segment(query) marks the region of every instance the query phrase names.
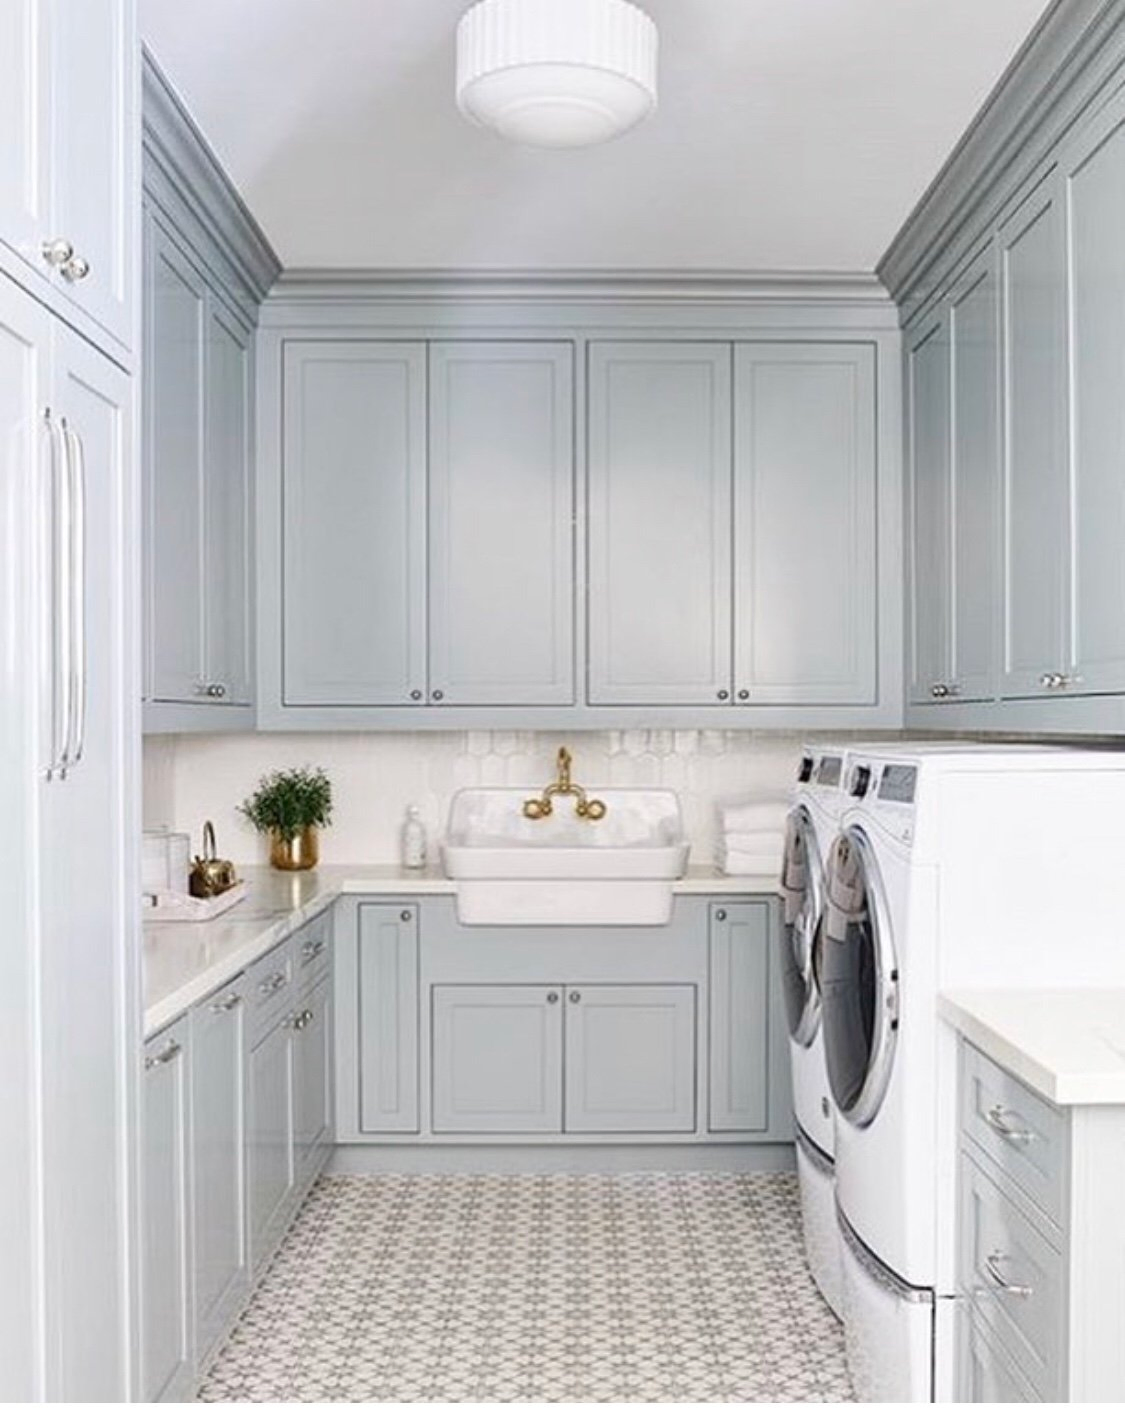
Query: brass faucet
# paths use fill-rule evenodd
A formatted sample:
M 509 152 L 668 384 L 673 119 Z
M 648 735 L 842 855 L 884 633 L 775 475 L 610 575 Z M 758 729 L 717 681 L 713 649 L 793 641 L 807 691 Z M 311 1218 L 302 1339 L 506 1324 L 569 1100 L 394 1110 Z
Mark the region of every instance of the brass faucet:
M 539 820 L 551 816 L 553 811 L 552 798 L 556 796 L 574 796 L 576 815 L 594 823 L 606 815 L 606 803 L 594 798 L 588 798 L 585 790 L 571 781 L 571 755 L 565 746 L 558 750 L 556 779 L 544 789 L 540 797 L 525 799 L 522 810 L 524 816 L 532 820 Z

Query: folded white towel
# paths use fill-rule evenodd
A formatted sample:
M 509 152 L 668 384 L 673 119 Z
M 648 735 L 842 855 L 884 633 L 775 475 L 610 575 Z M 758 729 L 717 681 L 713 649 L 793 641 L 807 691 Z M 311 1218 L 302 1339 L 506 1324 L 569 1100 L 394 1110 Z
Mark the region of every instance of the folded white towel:
M 720 844 L 716 850 L 716 859 L 721 868 L 729 870 L 736 865 L 756 871 L 776 869 L 780 870 L 783 854 L 783 839 L 775 838 L 772 842 L 753 847 L 733 847 Z
M 722 843 L 729 846 L 752 849 L 762 845 L 772 845 L 784 837 L 784 827 L 779 824 L 775 825 L 754 830 L 721 831 L 719 839 Z
M 788 804 L 785 797 L 767 797 L 750 800 L 731 801 L 717 804 L 720 827 L 724 832 L 776 831 L 783 827 Z
M 734 876 L 749 875 L 760 876 L 764 875 L 773 876 L 779 873 L 781 862 L 781 852 L 780 847 L 774 857 L 767 857 L 737 853 L 728 853 L 719 860 L 719 869 L 725 874 Z

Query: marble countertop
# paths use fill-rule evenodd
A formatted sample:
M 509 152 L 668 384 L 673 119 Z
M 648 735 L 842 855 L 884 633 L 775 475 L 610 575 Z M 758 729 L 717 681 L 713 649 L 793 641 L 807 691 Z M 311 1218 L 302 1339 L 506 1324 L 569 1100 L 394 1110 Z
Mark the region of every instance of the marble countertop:
M 144 925 L 144 1031 L 146 1038 L 170 1023 L 344 895 L 453 895 L 456 883 L 434 868 L 410 871 L 394 864 L 374 865 L 323 865 L 309 872 L 281 873 L 266 867 L 245 867 L 240 874 L 247 883 L 247 897 L 217 919 L 201 923 L 148 921 Z M 777 893 L 777 873 L 730 877 L 709 866 L 691 866 L 684 877 L 672 884 L 675 895 L 761 895 Z
M 1060 1106 L 1097 1105 L 1125 1105 L 1125 989 L 957 990 L 940 995 L 940 1015 L 971 1043 L 1050 1102 Z

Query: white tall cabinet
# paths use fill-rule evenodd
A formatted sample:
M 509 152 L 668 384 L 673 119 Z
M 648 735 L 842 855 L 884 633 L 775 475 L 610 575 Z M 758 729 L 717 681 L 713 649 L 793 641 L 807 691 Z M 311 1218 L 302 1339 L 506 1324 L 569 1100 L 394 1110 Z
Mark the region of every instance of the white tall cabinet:
M 138 73 L 134 0 L 95 0 L 81 6 L 26 0 L 5 6 L 0 23 L 0 107 L 6 120 L 0 172 L 0 624 L 0 892 L 7 932 L 0 961 L 0 1065 L 4 1071 L 6 1151 L 0 1174 L 0 1237 L 6 1262 L 0 1301 L 0 1399 L 112 1401 L 138 1394 L 132 1308 L 137 1304 L 134 1159 L 139 1052 L 135 922 L 138 747 L 135 605 L 135 402 L 129 351 L 134 341 Z M 72 252 L 54 262 L 43 257 L 43 241 L 62 239 Z

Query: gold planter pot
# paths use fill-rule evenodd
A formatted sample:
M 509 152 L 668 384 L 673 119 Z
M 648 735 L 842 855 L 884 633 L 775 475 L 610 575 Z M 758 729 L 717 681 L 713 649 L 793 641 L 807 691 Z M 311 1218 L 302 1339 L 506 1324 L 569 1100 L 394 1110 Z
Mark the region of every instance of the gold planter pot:
M 287 871 L 297 871 L 310 869 L 316 866 L 319 858 L 319 836 L 317 827 L 312 826 L 304 828 L 291 839 L 285 839 L 276 834 L 271 836 L 270 863 L 276 869 Z

